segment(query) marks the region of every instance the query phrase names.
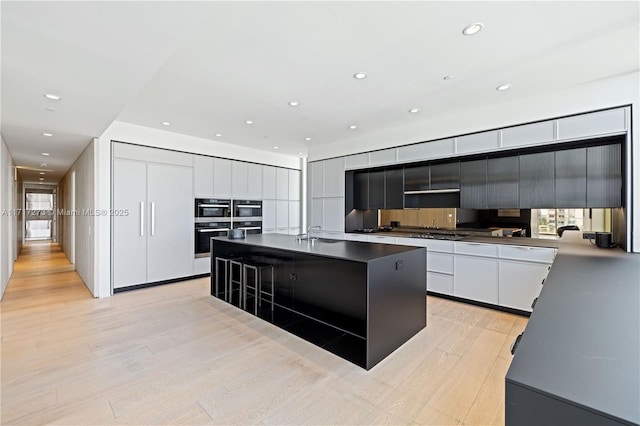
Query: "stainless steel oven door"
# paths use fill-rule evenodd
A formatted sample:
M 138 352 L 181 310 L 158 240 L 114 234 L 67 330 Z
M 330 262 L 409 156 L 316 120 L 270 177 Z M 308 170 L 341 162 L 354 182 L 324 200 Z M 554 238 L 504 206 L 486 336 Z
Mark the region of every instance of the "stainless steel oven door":
M 231 204 L 230 200 L 208 199 L 195 199 L 195 217 L 200 218 L 227 218 L 231 216 Z
M 195 223 L 195 255 L 199 257 L 210 255 L 210 238 L 212 237 L 227 236 L 229 229 L 229 223 Z
M 246 234 L 262 234 L 262 221 L 242 221 L 240 222 L 234 222 L 233 227 L 235 229 L 244 229 Z
M 251 220 L 249 218 L 257 219 L 259 220 L 262 216 L 262 202 L 254 200 L 234 200 L 233 203 L 234 218 L 242 218 L 247 220 Z

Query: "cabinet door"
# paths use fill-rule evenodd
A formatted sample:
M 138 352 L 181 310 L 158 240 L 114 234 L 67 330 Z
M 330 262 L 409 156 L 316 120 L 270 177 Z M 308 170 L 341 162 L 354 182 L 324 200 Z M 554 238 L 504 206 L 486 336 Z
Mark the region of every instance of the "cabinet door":
M 288 201 L 289 209 L 288 218 L 289 228 L 295 229 L 299 229 L 300 225 L 300 201 Z
M 309 174 L 311 182 L 310 189 L 310 196 L 316 198 L 323 197 L 324 179 L 324 175 L 323 171 L 324 163 L 323 161 L 317 161 L 309 164 Z
M 310 213 L 309 222 L 308 226 L 320 226 L 322 229 L 323 223 L 323 198 L 316 198 L 311 200 Z
M 384 201 L 385 203 L 385 173 L 383 169 L 378 171 L 369 171 L 369 202 L 368 209 L 385 209 Z
M 281 200 L 289 200 L 289 170 L 282 168 L 276 168 L 276 199 Z
M 385 209 L 402 209 L 404 206 L 404 186 L 403 169 L 390 169 L 385 171 Z
M 534 299 L 539 296 L 542 287 L 542 283 L 548 273 L 550 266 L 545 264 L 539 264 L 500 260 L 499 285 L 499 304 L 506 307 L 513 308 L 529 312 L 532 311 L 531 305 Z
M 610 145 L 587 147 L 587 206 L 591 208 L 599 207 L 606 208 L 622 207 L 622 170 L 621 145 L 620 144 Z
M 247 167 L 248 167 L 248 178 L 247 198 L 259 200 L 263 198 L 263 167 L 262 165 L 250 163 Z
M 456 160 L 456 162 L 440 164 L 430 164 L 430 189 L 434 190 L 443 189 L 455 189 L 460 188 L 460 162 Z
M 129 211 L 127 216 L 113 216 L 113 246 L 112 250 L 113 266 L 113 287 L 118 288 L 145 283 L 147 276 L 147 268 L 146 264 L 147 250 L 146 246 L 148 213 L 146 198 L 146 164 L 142 162 L 116 159 L 113 162 L 113 209 Z M 189 214 L 193 214 L 191 205 Z
M 498 293 L 498 273 L 497 260 L 494 259 L 456 255 L 455 259 L 454 288 L 454 295 L 463 298 L 497 305 L 499 300 Z
M 263 166 L 263 199 L 276 199 L 276 168 L 271 166 Z
M 232 198 L 248 198 L 248 163 L 237 161 L 233 161 L 231 165 L 232 173 Z
M 147 282 L 154 282 L 193 275 L 194 243 L 192 200 L 192 169 L 180 166 L 148 164 L 148 181 L 149 231 L 147 239 Z
M 300 200 L 300 189 L 301 185 L 300 178 L 301 172 L 297 170 L 289 170 L 289 200 Z
M 454 295 L 454 275 L 443 274 L 434 272 L 427 272 L 427 291 L 432 292 L 449 295 Z
M 354 175 L 354 208 L 360 210 L 369 208 L 369 172 L 356 172 Z
M 424 165 L 420 166 L 404 167 L 404 191 L 418 191 L 429 190 L 430 180 L 429 165 Z
M 214 197 L 225 198 L 231 198 L 231 162 L 230 160 L 214 158 Z
M 276 228 L 280 229 L 289 227 L 289 202 L 285 201 L 278 200 L 276 203 Z
M 213 174 L 214 164 L 214 158 L 198 155 L 193 155 L 194 160 L 193 164 L 194 168 L 194 191 L 195 197 L 206 198 L 210 198 L 214 196 L 214 190 L 213 186 L 214 178 Z
M 344 213 L 344 198 L 340 197 L 334 198 L 325 198 L 323 201 L 323 217 L 322 230 L 344 232 L 345 227 L 344 222 L 345 218 Z
M 262 211 L 263 225 L 263 229 L 276 229 L 276 200 L 263 200 Z
M 324 182 L 323 197 L 340 197 L 344 196 L 345 184 L 345 159 L 341 157 L 323 161 L 324 167 Z
M 555 199 L 555 157 L 554 152 L 543 152 L 545 153 L 528 154 L 519 156 L 519 207 L 524 209 L 535 208 L 552 208 L 556 206 Z
M 562 208 L 583 208 L 587 207 L 586 201 L 587 183 L 587 153 L 586 148 L 564 150 L 555 152 L 555 206 Z
M 518 188 L 519 170 L 519 160 L 516 155 L 511 157 L 493 158 L 488 159 L 487 166 L 487 208 L 519 208 L 519 192 Z
M 461 162 L 461 188 L 460 200 L 461 208 L 472 208 L 482 209 L 487 208 L 487 159 Z

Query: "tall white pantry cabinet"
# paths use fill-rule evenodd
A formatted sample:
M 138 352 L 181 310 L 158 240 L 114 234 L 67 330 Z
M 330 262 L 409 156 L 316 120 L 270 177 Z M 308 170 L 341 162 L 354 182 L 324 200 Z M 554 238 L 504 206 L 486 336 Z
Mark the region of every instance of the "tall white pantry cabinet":
M 125 213 L 112 216 L 112 276 L 114 289 L 168 280 L 193 275 L 194 264 L 193 259 L 193 171 L 191 155 L 125 144 L 113 143 L 113 211 Z

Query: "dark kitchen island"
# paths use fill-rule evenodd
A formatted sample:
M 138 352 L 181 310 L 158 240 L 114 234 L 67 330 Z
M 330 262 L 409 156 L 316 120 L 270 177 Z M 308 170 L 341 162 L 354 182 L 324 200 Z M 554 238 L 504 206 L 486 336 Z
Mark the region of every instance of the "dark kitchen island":
M 258 234 L 235 240 L 224 237 L 212 238 L 211 245 L 212 262 L 211 295 L 226 300 L 222 278 L 215 275 L 215 257 L 243 257 L 274 265 L 275 275 L 275 303 L 272 311 L 270 298 L 264 296 L 258 311 L 254 312 L 253 298 L 247 301 L 247 311 L 366 369 L 370 369 L 426 326 L 426 248 L 350 241 L 320 239 L 313 241 L 306 240 L 298 241 L 295 236 L 278 234 Z M 226 295 L 230 303 L 239 306 L 238 286 L 234 286 L 234 293 Z M 263 288 L 270 280 L 265 277 Z

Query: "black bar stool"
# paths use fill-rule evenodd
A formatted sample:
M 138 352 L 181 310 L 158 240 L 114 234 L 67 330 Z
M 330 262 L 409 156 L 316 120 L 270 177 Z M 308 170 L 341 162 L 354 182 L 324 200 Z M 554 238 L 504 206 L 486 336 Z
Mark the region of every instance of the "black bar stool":
M 243 286 L 242 305 L 244 309 L 246 309 L 247 297 L 247 289 L 252 289 L 255 297 L 254 304 L 254 314 L 257 314 L 258 305 L 261 305 L 262 295 L 270 296 L 271 300 L 271 310 L 274 310 L 275 281 L 274 276 L 274 268 L 273 264 L 263 262 L 246 260 L 248 261 L 243 262 Z M 265 271 L 270 274 L 270 291 L 264 291 L 262 288 L 263 274 Z M 248 282 L 251 273 L 253 277 L 252 283 Z
M 228 286 L 227 292 L 229 297 L 224 299 L 233 304 L 233 285 L 237 284 L 239 288 L 239 293 L 238 306 L 242 306 L 243 296 L 243 265 L 242 258 L 233 258 L 229 260 L 229 278 L 227 282 Z

